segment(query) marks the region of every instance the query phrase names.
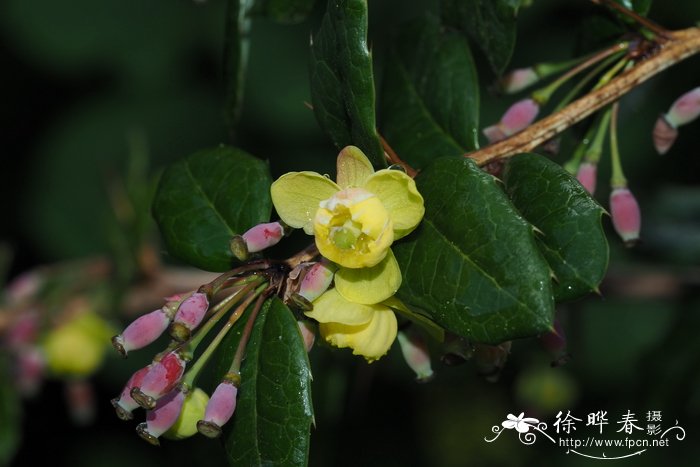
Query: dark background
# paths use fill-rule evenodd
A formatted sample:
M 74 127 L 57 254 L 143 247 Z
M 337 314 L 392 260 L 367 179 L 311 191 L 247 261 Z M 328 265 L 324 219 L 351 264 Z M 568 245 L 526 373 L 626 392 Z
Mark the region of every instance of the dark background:
M 643 216 L 642 245 L 627 251 L 610 229 L 611 259 L 609 276 L 600 289 L 602 294 L 558 308 L 574 359 L 564 367 L 551 369 L 548 356 L 534 340 L 513 343 L 513 352 L 499 382 L 491 385 L 478 376 L 471 362 L 451 369 L 435 361 L 436 379 L 427 385 L 415 384 L 395 345 L 389 356 L 370 366 L 344 352 L 317 346 L 312 352 L 316 427 L 312 432 L 311 465 L 413 465 L 458 466 L 551 464 L 578 466 L 597 462 L 566 454 L 564 448 L 550 449 L 543 439 L 533 446 L 522 446 L 510 432 L 491 445 L 483 440 L 509 414 L 524 411 L 551 424 L 558 410 L 570 410 L 581 419 L 590 411 L 608 410 L 612 426 L 629 409 L 641 419 L 648 410 L 663 410 L 665 427 L 677 422 L 687 430 L 687 438 L 616 465 L 655 465 L 673 458 L 673 465 L 691 465 L 696 456 L 700 410 L 700 347 L 695 330 L 700 327 L 700 186 L 699 121 L 682 129 L 675 147 L 665 157 L 656 156 L 650 141 L 654 120 L 682 93 L 700 84 L 700 57 L 695 56 L 639 88 L 622 99 L 620 131 L 622 157 L 631 188 L 640 201 Z M 135 147 L 148 154 L 150 174 L 195 150 L 229 141 L 222 117 L 221 55 L 223 32 L 223 1 L 107 0 L 99 1 L 4 0 L 0 5 L 0 70 L 2 157 L 0 188 L 4 219 L 0 224 L 0 238 L 14 253 L 10 276 L 37 265 L 103 253 L 113 248 L 114 224 L 105 186 L 125 172 Z M 254 23 L 245 105 L 235 143 L 270 162 L 274 177 L 289 170 L 311 169 L 331 172 L 335 152 L 318 128 L 312 113 L 302 104 L 308 100 L 307 55 L 309 33 L 317 28 L 321 7 L 304 24 L 282 26 L 261 18 Z M 99 400 L 97 421 L 86 428 L 68 422 L 60 382 L 49 380 L 38 397 L 23 403 L 23 439 L 14 465 L 25 465 L 49 458 L 54 465 L 195 465 L 224 462 L 218 443 L 196 438 L 151 449 L 133 433 L 133 426 L 116 420 L 108 401 L 143 360 L 110 358 L 95 379 Z M 608 19 L 586 1 L 539 0 L 521 12 L 513 67 L 567 58 L 589 51 Z M 389 28 L 432 2 L 370 1 L 370 37 L 379 74 Z M 700 19 L 700 2 L 655 2 L 649 16 L 669 28 L 688 27 Z M 496 120 L 515 98 L 498 98 L 485 91 L 494 78 L 474 47 L 483 85 L 481 119 L 484 125 Z M 601 162 L 598 199 L 606 206 L 607 157 Z

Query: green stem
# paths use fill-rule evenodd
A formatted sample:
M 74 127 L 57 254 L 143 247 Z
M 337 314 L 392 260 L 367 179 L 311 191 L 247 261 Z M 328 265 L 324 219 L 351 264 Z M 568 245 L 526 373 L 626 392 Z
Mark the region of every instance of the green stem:
M 612 188 L 622 188 L 627 186 L 627 181 L 624 175 L 621 163 L 619 150 L 618 146 L 617 131 L 618 112 L 619 106 L 617 102 L 612 107 L 612 115 L 610 121 L 610 139 L 611 151 L 612 171 L 611 184 Z
M 255 306 L 250 315 L 244 329 L 231 365 L 227 373 L 240 380 L 240 369 L 247 345 L 251 335 L 253 326 L 264 301 L 268 296 L 265 294 L 259 296 Z
M 627 49 L 629 46 L 629 42 L 621 42 L 607 48 L 599 52 L 573 68 L 563 75 L 548 85 L 532 93 L 531 97 L 541 106 L 545 105 L 551 97 L 551 95 L 570 79 L 588 68 L 605 59 L 611 55 Z
M 573 155 L 570 160 L 566 162 L 563 166 L 565 170 L 572 174 L 576 174 L 579 168 L 582 159 L 593 139 L 596 128 L 596 125 L 591 125 L 588 129 L 584 137 L 580 143 L 577 147 Z
M 257 288 L 254 292 L 250 293 L 240 305 L 236 309 L 225 324 L 196 361 L 183 377 L 183 383 L 192 387 L 197 376 L 205 366 L 228 332 L 255 298 L 260 296 L 268 288 L 268 284 L 265 282 Z
M 603 114 L 597 125 L 597 130 L 593 141 L 589 148 L 585 154 L 585 160 L 593 164 L 597 164 L 601 157 L 603 144 L 608 128 L 611 116 L 611 110 L 609 107 Z

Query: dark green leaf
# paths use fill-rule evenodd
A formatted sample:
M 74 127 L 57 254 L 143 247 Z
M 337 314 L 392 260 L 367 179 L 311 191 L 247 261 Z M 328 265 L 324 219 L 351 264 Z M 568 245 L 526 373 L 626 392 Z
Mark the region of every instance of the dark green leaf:
M 329 0 L 326 13 L 323 18 L 322 25 L 312 42 L 310 67 L 311 83 L 311 94 L 314 112 L 321 127 L 339 149 L 350 144 L 357 146 L 365 152 L 375 166 L 386 167 L 382 148 L 376 131 L 375 114 L 375 93 L 371 57 L 367 47 L 367 0 Z
M 297 23 L 305 20 L 313 8 L 317 0 L 255 0 L 254 13 L 271 19 L 277 22 L 287 24 Z
M 516 38 L 516 22 L 520 0 L 441 0 L 441 4 L 443 20 L 446 24 L 457 28 L 469 35 L 485 54 L 494 71 L 498 74 L 502 73 L 510 61 L 514 49 Z
M 0 465 L 9 465 L 12 458 L 18 446 L 21 429 L 21 401 L 13 385 L 14 380 L 10 375 L 10 370 L 8 367 L 8 358 L 4 355 L 0 355 Z
M 228 245 L 232 235 L 240 234 L 256 224 L 267 221 L 271 211 L 271 201 L 269 191 L 271 180 L 267 164 L 239 149 L 224 146 L 200 151 L 170 166 L 164 173 L 160 181 L 153 205 L 153 212 L 169 252 L 174 256 L 202 269 L 217 271 L 231 269 L 233 258 Z
M 406 240 L 395 245 L 394 250 L 403 274 L 403 283 L 398 295 L 407 305 L 418 308 L 448 330 L 484 343 L 497 343 L 514 338 L 532 336 L 551 329 L 554 313 L 550 271 L 535 242 L 533 228 L 519 215 L 493 177 L 483 172 L 470 159 L 449 157 L 437 160 L 416 178 L 418 188 L 425 200 L 426 213 L 420 227 Z
M 479 90 L 477 77 L 471 53 L 466 39 L 456 32 L 443 30 L 435 18 L 427 17 L 421 21 L 415 21 L 401 27 L 399 34 L 395 37 L 384 75 L 381 104 L 382 128 L 383 135 L 401 158 L 417 169 L 421 169 L 434 159 L 441 156 L 457 156 L 476 149 L 478 145 Z
M 314 418 L 311 395 L 311 372 L 308 359 L 295 317 L 281 301 L 275 298 L 267 302 L 261 310 L 254 325 L 241 370 L 242 381 L 235 415 L 225 428 L 224 443 L 230 465 L 241 466 L 273 465 L 278 466 L 307 466 L 311 424 Z M 229 356 L 233 355 L 239 338 L 235 335 L 227 343 Z
M 525 219 L 542 231 L 543 235 L 536 238 L 541 249 L 556 277 L 554 292 L 557 301 L 573 299 L 583 296 L 597 289 L 606 272 L 608 260 L 608 245 L 600 222 L 604 210 L 572 176 L 558 165 L 545 157 L 535 154 L 523 154 L 511 158 L 506 165 L 504 179 L 507 193 Z
M 242 107 L 248 58 L 251 23 L 249 12 L 254 0 L 228 0 L 227 4 L 224 52 L 224 78 L 226 91 L 225 104 L 225 117 L 230 132 L 232 132 L 239 117 Z

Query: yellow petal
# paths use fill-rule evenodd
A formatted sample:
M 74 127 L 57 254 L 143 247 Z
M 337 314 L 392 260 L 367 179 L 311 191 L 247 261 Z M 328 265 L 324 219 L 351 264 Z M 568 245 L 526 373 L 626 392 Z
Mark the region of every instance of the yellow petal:
M 336 291 L 349 301 L 368 305 L 382 302 L 395 294 L 401 284 L 402 278 L 400 269 L 393 253 L 390 249 L 385 258 L 380 263 L 373 267 L 356 269 L 342 268 L 335 274 Z
M 374 172 L 373 166 L 363 152 L 358 148 L 354 146 L 346 146 L 339 154 L 337 160 L 337 183 L 341 188 L 356 187 L 361 187 L 365 182 Z
M 291 172 L 282 176 L 271 185 L 271 194 L 273 203 L 281 219 L 290 226 L 296 228 L 303 228 L 308 235 L 313 234 L 313 219 L 319 207 L 320 202 L 329 198 L 340 189 L 333 181 L 315 172 Z
M 353 349 L 353 354 L 364 356 L 370 363 L 387 353 L 397 335 L 397 321 L 395 315 L 389 308 L 379 305 L 374 305 L 375 311 L 370 322 L 359 326 L 351 326 L 335 323 L 322 323 L 319 328 L 322 336 L 329 343 L 339 348 L 349 347 Z
M 326 323 L 330 322 L 343 323 L 347 325 L 362 325 L 368 323 L 372 318 L 374 311 L 372 307 L 356 303 L 352 303 L 344 299 L 334 288 L 326 292 L 313 302 L 313 310 L 305 313 L 305 315 L 316 320 L 321 323 Z
M 395 241 L 411 232 L 418 225 L 424 214 L 424 201 L 417 189 L 413 179 L 399 170 L 393 170 L 383 169 L 370 176 L 363 188 L 377 196 L 382 202 L 389 213 L 393 223 Z

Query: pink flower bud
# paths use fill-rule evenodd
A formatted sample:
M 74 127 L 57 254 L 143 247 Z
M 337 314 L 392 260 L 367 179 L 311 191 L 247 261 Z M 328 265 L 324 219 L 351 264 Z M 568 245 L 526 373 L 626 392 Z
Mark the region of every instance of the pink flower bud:
M 170 330 L 170 335 L 180 342 L 189 339 L 191 331 L 195 329 L 200 324 L 208 309 L 209 303 L 207 295 L 203 293 L 198 292 L 183 301 L 179 307 Z
M 142 348 L 155 341 L 165 331 L 170 321 L 170 317 L 162 308 L 141 316 L 134 321 L 123 331 L 123 334 L 112 337 L 112 344 L 116 350 L 126 357 L 129 351 Z
M 538 81 L 539 77 L 533 68 L 529 67 L 527 68 L 522 68 L 513 70 L 502 78 L 501 83 L 502 91 L 508 94 L 514 94 L 530 86 Z
M 660 115 L 657 120 L 652 134 L 654 146 L 657 152 L 661 155 L 665 154 L 671 147 L 675 141 L 678 135 L 678 130 L 668 122 L 664 115 Z
M 132 413 L 134 409 L 138 408 L 139 404 L 131 397 L 131 392 L 134 387 L 139 387 L 148 371 L 150 370 L 151 365 L 140 369 L 132 375 L 123 389 L 119 397 L 111 400 L 111 402 L 116 411 L 118 417 L 122 420 L 129 420 L 133 417 Z
M 154 445 L 159 445 L 160 443 L 158 438 L 175 424 L 180 414 L 186 395 L 180 387 L 171 391 L 167 394 L 159 399 L 153 410 L 148 412 L 146 422 L 138 425 L 136 431 L 145 440 Z
M 275 245 L 279 242 L 284 235 L 284 229 L 279 222 L 273 222 L 271 223 L 259 224 L 253 227 L 243 234 L 242 236 L 246 243 L 247 247 L 249 253 L 253 253 L 258 252 Z
M 510 107 L 503 116 L 498 124 L 486 128 L 483 131 L 490 143 L 494 143 L 523 130 L 533 122 L 539 113 L 539 105 L 532 99 L 528 98 L 517 102 Z
M 674 102 L 665 117 L 669 124 L 674 127 L 678 127 L 689 123 L 695 119 L 700 115 L 700 87 L 698 87 L 684 94 Z
M 131 396 L 142 408 L 150 410 L 156 406 L 156 401 L 169 392 L 179 383 L 184 373 L 185 363 L 177 352 L 169 352 L 159 361 L 152 363 L 142 382 L 139 386 L 135 386 L 131 391 Z
M 610 206 L 612 219 L 615 229 L 627 246 L 632 246 L 638 239 L 641 226 L 641 217 L 639 205 L 631 192 L 625 187 L 621 188 L 615 188 L 610 195 Z
M 552 362 L 552 366 L 559 366 L 567 362 L 571 358 L 567 351 L 567 340 L 563 329 L 559 320 L 555 318 L 554 323 L 554 329 L 551 331 L 540 336 L 539 340 L 541 344 L 550 354 L 554 359 Z
M 44 284 L 44 278 L 38 271 L 30 271 L 21 274 L 12 280 L 8 285 L 5 292 L 8 302 L 13 305 L 32 299 L 41 289 Z
M 94 421 L 96 413 L 96 406 L 94 389 L 91 382 L 87 380 L 82 379 L 78 380 L 71 380 L 66 382 L 65 392 L 66 400 L 70 415 L 74 423 L 84 426 Z
M 305 320 L 297 321 L 304 343 L 305 349 L 307 353 L 311 350 L 314 344 L 315 340 L 315 325 L 309 321 Z
M 312 302 L 322 295 L 329 287 L 334 277 L 335 267 L 324 261 L 321 261 L 316 263 L 307 271 L 302 280 L 298 293 L 303 297 L 310 302 Z
M 597 165 L 589 162 L 583 162 L 579 167 L 576 177 L 577 179 L 590 194 L 593 195 L 595 191 L 597 178 Z
M 5 337 L 8 348 L 13 349 L 17 349 L 23 346 L 32 344 L 37 340 L 40 324 L 40 317 L 38 312 L 32 309 L 24 311 L 16 317 L 8 329 Z
M 405 331 L 399 331 L 397 335 L 397 339 L 400 345 L 402 353 L 407 364 L 416 374 L 416 380 L 419 382 L 426 382 L 433 378 L 434 374 L 431 366 L 431 362 L 428 347 L 423 336 L 410 328 Z
M 20 394 L 25 397 L 31 397 L 37 394 L 45 373 L 46 367 L 46 361 L 40 348 L 32 346 L 31 348 L 27 346 L 17 350 L 14 371 L 14 382 L 17 389 Z
M 228 380 L 223 380 L 217 387 L 211 397 L 207 405 L 204 418 L 197 423 L 198 431 L 209 438 L 215 438 L 221 435 L 221 427 L 230 420 L 235 410 L 238 390 L 237 386 L 232 382 Z

